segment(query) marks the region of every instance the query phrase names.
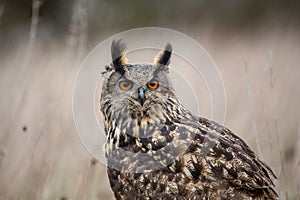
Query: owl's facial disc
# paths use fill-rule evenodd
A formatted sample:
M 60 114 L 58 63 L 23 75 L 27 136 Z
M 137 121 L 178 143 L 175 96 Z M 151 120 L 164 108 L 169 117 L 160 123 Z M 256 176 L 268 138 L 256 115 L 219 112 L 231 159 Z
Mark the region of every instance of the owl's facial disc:
M 166 45 L 165 49 L 161 50 L 154 59 L 154 63 L 149 63 L 131 64 L 127 63 L 126 50 L 126 45 L 120 40 L 113 40 L 111 48 L 112 63 L 103 74 L 105 78 L 103 91 L 101 95 L 102 111 L 108 116 L 115 112 L 116 115 L 133 116 L 148 116 L 157 114 L 161 108 L 165 106 L 168 98 L 175 95 L 168 76 L 168 72 L 171 54 L 172 54 L 172 46 L 169 44 Z

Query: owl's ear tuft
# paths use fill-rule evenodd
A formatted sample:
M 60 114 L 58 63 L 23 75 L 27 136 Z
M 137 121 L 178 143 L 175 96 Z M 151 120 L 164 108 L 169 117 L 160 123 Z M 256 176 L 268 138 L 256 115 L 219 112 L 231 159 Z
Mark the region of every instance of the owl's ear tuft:
M 154 64 L 169 65 L 172 52 L 172 47 L 170 43 L 166 43 L 168 44 L 166 45 L 164 50 L 160 51 L 157 55 L 154 60 Z
M 121 39 L 117 39 L 119 40 L 113 40 L 111 47 L 111 53 L 113 66 L 116 72 L 120 73 L 122 75 L 125 73 L 124 66 L 127 62 L 126 53 L 126 47 L 125 43 L 123 43 Z

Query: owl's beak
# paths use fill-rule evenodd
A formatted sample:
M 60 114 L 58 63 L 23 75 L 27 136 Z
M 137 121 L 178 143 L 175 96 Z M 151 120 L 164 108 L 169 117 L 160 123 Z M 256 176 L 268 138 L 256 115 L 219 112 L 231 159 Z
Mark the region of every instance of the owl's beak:
M 143 88 L 139 88 L 138 91 L 138 99 L 141 105 L 143 106 L 145 101 L 145 90 Z

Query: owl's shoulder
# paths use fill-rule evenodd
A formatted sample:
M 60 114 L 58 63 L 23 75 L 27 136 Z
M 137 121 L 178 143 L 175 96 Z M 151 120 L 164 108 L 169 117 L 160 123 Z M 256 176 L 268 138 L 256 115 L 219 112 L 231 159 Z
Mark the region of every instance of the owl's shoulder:
M 184 174 L 195 183 L 204 185 L 206 184 L 214 188 L 224 188 L 228 191 L 233 190 L 232 193 L 228 193 L 227 195 L 234 195 L 234 191 L 239 190 L 243 190 L 250 196 L 264 196 L 275 200 L 278 196 L 274 189 L 274 184 L 272 179 L 277 177 L 267 164 L 260 160 L 258 157 L 242 139 L 226 128 L 213 121 L 203 118 L 196 119 L 187 120 L 178 124 L 177 130 L 182 129 L 179 127 L 185 127 L 188 123 L 189 129 L 194 133 L 192 141 L 188 149 L 173 165 L 170 169 L 177 169 L 176 171 Z M 219 193 L 222 189 L 218 189 Z

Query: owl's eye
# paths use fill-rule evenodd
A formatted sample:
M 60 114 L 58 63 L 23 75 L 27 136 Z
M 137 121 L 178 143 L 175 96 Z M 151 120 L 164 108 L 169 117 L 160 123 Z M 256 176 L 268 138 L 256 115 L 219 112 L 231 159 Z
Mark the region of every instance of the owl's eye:
M 122 80 L 124 81 L 120 81 L 119 84 L 120 89 L 124 90 L 128 90 L 132 88 L 133 85 L 131 81 L 127 80 Z
M 152 90 L 154 90 L 158 88 L 159 84 L 157 80 L 153 80 L 147 83 L 147 87 Z

